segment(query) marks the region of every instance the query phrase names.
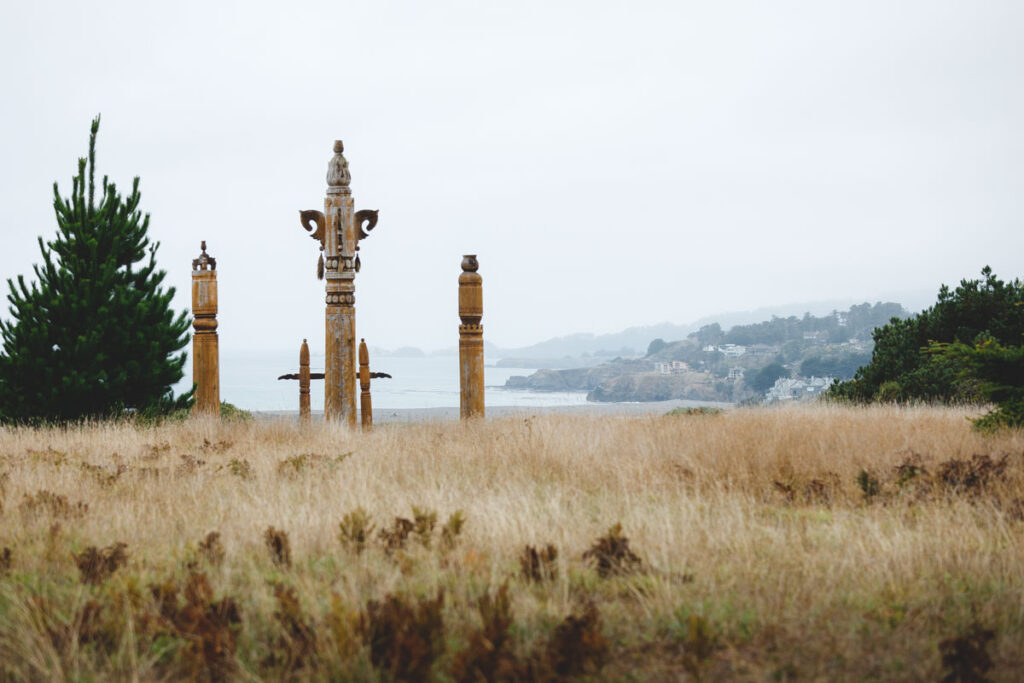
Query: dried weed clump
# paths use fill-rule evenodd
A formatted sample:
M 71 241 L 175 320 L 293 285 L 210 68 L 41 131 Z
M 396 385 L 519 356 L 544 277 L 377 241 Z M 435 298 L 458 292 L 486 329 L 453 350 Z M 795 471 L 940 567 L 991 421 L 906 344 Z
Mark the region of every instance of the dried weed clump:
M 224 560 L 225 554 L 225 550 L 221 540 L 221 534 L 216 531 L 210 531 L 198 545 L 199 554 L 209 563 L 214 566 L 220 566 Z
M 82 517 L 88 512 L 89 506 L 85 502 L 70 503 L 66 496 L 43 489 L 38 491 L 33 495 L 25 495 L 23 501 L 19 506 L 19 510 L 25 518 L 34 518 L 49 515 L 50 517 L 64 519 L 77 519 Z
M 278 463 L 277 468 L 278 474 L 284 477 L 295 477 L 317 469 L 333 470 L 351 456 L 351 451 L 334 457 L 313 453 L 304 453 L 288 457 Z
M 858 474 L 855 481 L 866 503 L 879 502 L 890 504 L 899 502 L 916 503 L 960 498 L 969 502 L 991 501 L 1000 506 L 1014 509 L 1020 506 L 1019 492 L 1013 493 L 1014 487 L 1009 478 L 1009 454 L 994 458 L 987 454 L 974 454 L 969 459 L 955 458 L 937 462 L 934 466 L 934 473 L 929 471 L 928 460 L 938 460 L 913 451 L 905 453 L 902 462 L 892 467 L 890 476 L 884 478 L 862 469 Z
M 643 569 L 643 561 L 629 548 L 629 539 L 623 535 L 621 523 L 617 523 L 609 529 L 605 536 L 598 538 L 588 551 L 583 553 L 583 559 L 590 561 L 594 564 L 599 576 L 603 578 L 618 575 L 630 574 Z
M 74 555 L 74 560 L 81 574 L 81 578 L 84 583 L 95 585 L 103 583 L 118 569 L 126 564 L 128 557 L 126 550 L 128 544 L 118 542 L 99 550 L 94 546 L 87 547 L 82 553 Z
M 318 653 L 317 638 L 318 625 L 303 612 L 297 592 L 293 589 L 277 583 L 273 586 L 275 600 L 277 607 L 273 616 L 283 630 L 276 646 L 263 664 L 293 672 L 308 668 L 315 667 Z
M 227 680 L 236 670 L 235 654 L 237 647 L 237 637 L 242 621 L 241 610 L 235 599 L 230 597 L 214 600 L 214 592 L 205 573 L 191 573 L 188 578 L 183 591 L 171 578 L 162 584 L 149 586 L 155 609 L 143 611 L 137 619 L 141 632 L 153 642 L 169 639 L 178 644 L 179 650 L 177 666 L 172 663 L 170 667 L 179 675 L 194 680 Z
M 270 525 L 264 532 L 264 543 L 268 550 L 272 560 L 276 566 L 283 568 L 290 568 L 292 561 L 290 543 L 287 532 L 279 530 Z
M 253 467 L 249 461 L 243 458 L 234 458 L 227 464 L 227 469 L 229 473 L 245 481 L 253 480 L 254 476 Z
M 413 536 L 421 546 L 428 549 L 432 547 L 434 533 L 437 523 L 437 513 L 428 509 L 412 506 L 413 520 L 396 516 L 390 528 L 383 528 L 377 534 L 385 553 L 389 555 L 405 548 L 408 540 Z M 461 510 L 455 510 L 442 527 L 441 533 L 442 549 L 447 550 L 454 548 L 465 524 L 465 517 Z M 358 518 L 350 521 L 351 524 L 361 523 L 365 526 L 356 528 L 364 529 L 369 519 Z M 343 543 L 348 545 L 352 544 L 347 538 L 343 538 Z M 342 529 L 342 536 L 347 533 L 346 528 Z
M 601 616 L 594 602 L 588 601 L 579 614 L 571 614 L 555 630 L 547 647 L 541 669 L 549 677 L 551 672 L 559 678 L 574 677 L 586 674 L 597 675 L 607 662 L 611 652 L 611 644 L 601 631 Z
M 350 551 L 359 554 L 364 551 L 376 527 L 367 511 L 360 506 L 345 515 L 339 525 L 339 539 L 344 547 Z
M 396 680 L 411 681 L 426 680 L 436 660 L 445 652 L 445 632 L 442 611 L 444 603 L 444 591 L 440 589 L 434 599 L 422 598 L 415 600 L 389 594 L 381 601 L 372 600 L 368 602 L 361 625 L 364 642 L 369 646 L 371 661 L 376 668 Z
M 968 633 L 941 641 L 938 646 L 944 674 L 941 679 L 945 683 L 982 683 L 990 680 L 984 675 L 994 666 L 987 651 L 988 643 L 995 638 L 995 631 L 981 628 L 976 623 Z
M 551 544 L 548 544 L 540 550 L 530 545 L 526 545 L 519 559 L 521 575 L 525 580 L 538 583 L 556 579 L 558 574 L 557 560 L 558 556 L 557 548 Z
M 514 620 L 512 613 L 507 582 L 494 593 L 486 592 L 477 600 L 477 607 L 482 624 L 480 629 L 471 635 L 467 646 L 455 659 L 452 670 L 453 677 L 460 682 L 525 680 L 523 668 L 511 647 L 510 628 Z

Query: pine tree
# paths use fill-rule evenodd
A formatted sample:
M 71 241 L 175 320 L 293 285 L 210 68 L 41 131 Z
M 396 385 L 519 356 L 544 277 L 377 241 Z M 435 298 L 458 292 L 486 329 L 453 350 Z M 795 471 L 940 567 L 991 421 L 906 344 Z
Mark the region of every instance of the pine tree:
M 65 421 L 88 417 L 117 416 L 127 411 L 162 412 L 189 406 L 192 392 L 174 399 L 171 386 L 181 379 L 190 322 L 185 311 L 175 316 L 170 306 L 175 290 L 160 288 L 166 272 L 156 269 L 155 255 L 159 245 L 148 240 L 149 215 L 139 213 L 139 178 L 135 177 L 130 196 L 124 199 L 104 176 L 98 206 L 95 202 L 95 144 L 100 118 L 92 121 L 88 157 L 79 159 L 71 197 L 64 200 L 54 182 L 54 205 L 59 232 L 52 242 L 39 241 L 43 264 L 33 266 L 37 281 L 27 286 L 23 276 L 8 281 L 11 321 L 0 321 L 3 351 L 0 355 L 0 416 L 7 421 Z

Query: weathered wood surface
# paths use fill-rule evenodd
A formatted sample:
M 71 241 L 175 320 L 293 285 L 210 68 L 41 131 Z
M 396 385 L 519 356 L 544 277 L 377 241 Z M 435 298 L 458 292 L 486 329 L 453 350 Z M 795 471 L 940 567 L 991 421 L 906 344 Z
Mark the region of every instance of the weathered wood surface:
M 479 267 L 476 255 L 464 255 L 462 262 L 462 272 L 459 277 L 459 314 L 461 321 L 459 328 L 460 410 L 461 418 L 483 417 L 485 413 L 484 390 L 484 357 L 482 315 L 483 311 L 482 298 L 482 278 L 477 271 Z
M 193 381 L 196 386 L 193 414 L 220 417 L 219 371 L 219 342 L 217 330 L 218 324 L 217 320 L 218 306 L 216 260 L 206 253 L 206 241 L 201 242 L 201 253 L 192 263 L 192 286 L 193 340 Z
M 356 392 L 355 291 L 354 277 L 361 265 L 357 254 L 359 243 L 377 224 L 377 211 L 363 210 L 356 213 L 350 187 L 351 177 L 341 140 L 334 142 L 334 155 L 328 164 L 327 187 L 323 212 L 312 210 L 300 211 L 300 224 L 320 243 L 321 255 L 317 273 L 325 280 L 326 303 L 325 316 L 325 413 L 327 420 L 343 420 L 354 429 L 356 422 Z

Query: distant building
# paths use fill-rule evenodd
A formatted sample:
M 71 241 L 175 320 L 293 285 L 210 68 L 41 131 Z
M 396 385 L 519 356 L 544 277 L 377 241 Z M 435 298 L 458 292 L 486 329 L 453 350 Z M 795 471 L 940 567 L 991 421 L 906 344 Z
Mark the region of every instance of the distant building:
M 655 371 L 661 374 L 678 374 L 687 371 L 689 368 L 688 364 L 682 361 L 674 360 L 676 361 L 660 362 L 655 363 Z
M 727 379 L 731 380 L 742 379 L 744 376 L 744 369 L 740 367 L 733 367 L 729 369 Z
M 812 377 L 810 378 L 781 378 L 776 381 L 773 387 L 768 390 L 765 395 L 765 400 L 769 402 L 780 401 L 805 400 L 818 396 L 829 388 L 836 380 L 830 377 L 819 378 Z
M 739 357 L 744 355 L 747 350 L 745 346 L 732 344 L 725 344 L 718 347 L 718 350 L 723 353 L 727 357 Z
M 765 344 L 756 344 L 746 347 L 746 353 L 752 356 L 757 357 L 773 355 L 777 354 L 779 351 L 779 347 Z

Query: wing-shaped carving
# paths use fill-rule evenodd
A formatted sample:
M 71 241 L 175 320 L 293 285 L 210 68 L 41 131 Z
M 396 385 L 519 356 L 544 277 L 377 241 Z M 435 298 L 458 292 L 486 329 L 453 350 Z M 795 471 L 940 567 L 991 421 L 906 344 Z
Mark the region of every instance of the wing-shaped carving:
M 323 213 L 317 210 L 300 210 L 300 222 L 302 226 L 307 232 L 311 233 L 311 237 L 319 241 L 322 248 L 325 246 L 325 218 Z
M 369 232 L 373 230 L 377 223 L 379 210 L 360 210 L 355 213 L 355 224 L 359 240 L 365 239 L 368 236 Z M 366 226 L 364 229 L 364 222 Z

